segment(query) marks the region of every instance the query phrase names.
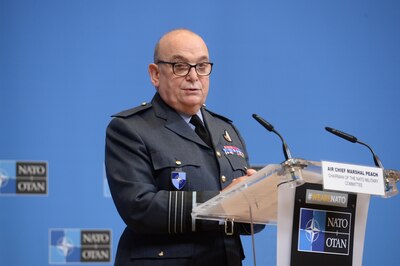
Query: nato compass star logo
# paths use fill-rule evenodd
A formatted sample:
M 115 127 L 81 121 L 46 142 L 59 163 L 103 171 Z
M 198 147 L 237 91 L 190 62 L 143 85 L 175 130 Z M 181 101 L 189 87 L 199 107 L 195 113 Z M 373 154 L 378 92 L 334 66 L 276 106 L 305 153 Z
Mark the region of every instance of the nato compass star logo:
M 6 172 L 2 169 L 0 169 L 0 188 L 5 187 L 7 185 L 9 177 L 8 176 Z
M 0 162 L 0 195 L 8 195 L 15 194 L 16 188 L 16 183 L 15 178 L 12 178 L 12 173 L 13 175 L 12 169 L 7 169 L 10 168 L 9 165 L 6 165 L 6 167 L 1 167 L 5 164 L 2 165 L 1 160 Z
M 314 219 L 309 220 L 306 226 L 305 233 L 306 237 L 311 243 L 315 242 L 318 238 L 320 233 L 320 227 L 318 221 L 313 218 Z
M 185 186 L 186 182 L 186 173 L 184 172 L 179 171 L 177 172 L 172 172 L 171 175 L 171 180 L 173 185 L 176 189 L 180 190 Z
M 50 229 L 49 233 L 50 237 L 49 253 L 49 264 L 67 264 L 80 262 L 81 257 L 80 240 L 80 230 L 72 229 Z
M 66 257 L 71 254 L 74 248 L 74 246 L 71 240 L 64 236 L 58 241 L 57 246 L 56 245 L 58 251 L 59 251 L 62 256 Z
M 325 232 L 326 211 L 309 209 L 305 208 L 300 208 L 300 217 L 298 235 L 298 251 L 309 252 L 324 252 Z

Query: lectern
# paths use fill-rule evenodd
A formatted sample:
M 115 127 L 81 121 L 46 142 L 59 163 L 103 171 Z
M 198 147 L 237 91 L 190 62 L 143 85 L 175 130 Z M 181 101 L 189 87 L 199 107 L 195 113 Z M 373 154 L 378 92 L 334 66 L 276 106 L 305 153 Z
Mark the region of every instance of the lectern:
M 281 164 L 268 165 L 242 182 L 194 208 L 192 214 L 194 218 L 201 219 L 262 224 L 277 224 L 277 265 L 362 265 L 362 258 L 370 195 L 366 194 L 323 190 L 323 183 L 321 163 L 299 159 L 290 159 Z

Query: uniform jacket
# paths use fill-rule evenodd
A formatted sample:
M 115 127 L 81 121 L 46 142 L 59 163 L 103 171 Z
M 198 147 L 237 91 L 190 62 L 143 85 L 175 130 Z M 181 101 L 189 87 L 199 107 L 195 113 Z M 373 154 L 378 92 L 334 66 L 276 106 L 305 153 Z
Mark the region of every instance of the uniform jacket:
M 127 226 L 120 239 L 115 265 L 240 265 L 244 256 L 239 235 L 244 232 L 243 225 L 235 224 L 235 234 L 231 236 L 225 234 L 224 229 L 218 222 L 199 220 L 192 220 L 191 211 L 195 204 L 205 201 L 216 195 L 235 178 L 245 175 L 248 164 L 248 157 L 245 145 L 239 133 L 229 120 L 202 108 L 203 120 L 212 138 L 213 149 L 206 145 L 182 118 L 179 114 L 163 102 L 157 92 L 150 103 L 116 114 L 107 127 L 105 164 L 110 189 L 116 208 Z M 176 173 L 186 175 L 186 184 L 180 189 L 173 185 L 172 177 Z

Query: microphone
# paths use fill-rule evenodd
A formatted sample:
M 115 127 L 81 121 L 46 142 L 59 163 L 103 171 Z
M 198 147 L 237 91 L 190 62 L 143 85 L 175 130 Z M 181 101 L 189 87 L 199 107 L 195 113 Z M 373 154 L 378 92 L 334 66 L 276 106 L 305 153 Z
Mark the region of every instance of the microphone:
M 360 141 L 355 137 L 349 134 L 343 132 L 339 130 L 331 128 L 332 127 L 325 127 L 326 130 L 331 133 L 344 139 L 349 141 L 353 143 L 358 143 L 365 146 L 371 151 L 375 165 L 376 166 L 380 168 L 384 168 L 383 165 L 378 157 L 375 153 L 370 146 L 365 143 Z
M 264 119 L 258 115 L 256 114 L 254 114 L 251 116 L 265 128 L 269 131 L 272 132 L 273 132 L 281 139 L 283 148 L 284 155 L 286 160 L 291 159 L 292 157 L 289 148 L 287 144 L 281 135 L 275 130 L 273 126 Z

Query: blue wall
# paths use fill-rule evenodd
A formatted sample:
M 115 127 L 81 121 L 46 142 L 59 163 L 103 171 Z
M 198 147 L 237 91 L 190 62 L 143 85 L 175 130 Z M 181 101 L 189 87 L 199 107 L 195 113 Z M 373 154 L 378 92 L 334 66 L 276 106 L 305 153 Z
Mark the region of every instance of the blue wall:
M 293 156 L 314 160 L 326 160 L 373 166 L 372 157 L 366 148 L 340 139 L 326 132 L 323 127 L 329 126 L 343 130 L 372 145 L 386 168 L 400 169 L 399 157 L 400 39 L 400 2 L 395 0 L 353 0 L 216 1 L 212 0 L 193 1 L 15 0 L 0 0 L 0 160 L 23 160 L 48 161 L 48 196 L 0 196 L 0 265 L 47 265 L 49 261 L 49 229 L 54 228 L 102 228 L 113 230 L 113 253 L 124 226 L 110 198 L 104 193 L 103 168 L 105 128 L 112 114 L 151 99 L 154 91 L 147 73 L 147 66 L 152 60 L 154 44 L 163 33 L 176 27 L 186 27 L 202 35 L 208 44 L 214 67 L 207 107 L 231 118 L 246 138 L 252 164 L 280 163 L 283 159 L 279 139 L 267 132 L 251 118 L 251 113 L 258 113 L 274 125 L 288 141 Z M 394 265 L 398 263 L 399 219 L 400 197 L 388 199 L 372 197 L 369 213 L 364 254 L 364 265 Z M 274 265 L 276 260 L 276 227 L 270 226 L 256 237 L 258 265 Z M 245 237 L 246 265 L 253 265 L 250 239 Z

